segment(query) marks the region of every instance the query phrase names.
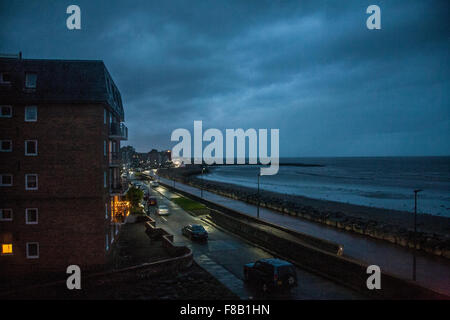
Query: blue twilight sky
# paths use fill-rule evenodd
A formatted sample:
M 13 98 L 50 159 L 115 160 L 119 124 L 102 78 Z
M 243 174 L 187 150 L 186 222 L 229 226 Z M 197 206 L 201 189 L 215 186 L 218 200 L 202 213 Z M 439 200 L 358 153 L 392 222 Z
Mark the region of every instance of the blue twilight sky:
M 449 14 L 449 1 L 412 0 L 404 1 L 309 1 L 253 0 L 119 1 L 62 1 L 30 1 L 0 0 L 0 52 L 22 52 L 25 58 L 103 59 L 122 94 L 129 133 L 128 143 L 140 151 L 173 147 L 169 136 L 175 128 L 186 128 L 193 131 L 193 120 L 203 120 L 203 128 L 280 128 L 280 156 L 450 155 L 449 50 L 450 39 Z M 81 7 L 81 30 L 69 31 L 66 27 L 66 7 L 75 3 Z M 381 30 L 367 30 L 365 9 L 373 3 L 381 7 Z

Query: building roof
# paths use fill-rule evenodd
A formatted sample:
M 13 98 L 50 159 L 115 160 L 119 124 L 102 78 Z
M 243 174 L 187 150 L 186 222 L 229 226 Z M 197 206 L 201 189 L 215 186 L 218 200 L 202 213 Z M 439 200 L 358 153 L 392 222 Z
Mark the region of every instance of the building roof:
M 0 95 L 2 104 L 35 103 L 101 103 L 109 106 L 111 111 L 117 115 L 121 121 L 124 121 L 124 112 L 120 93 L 102 60 L 57 60 L 35 59 L 5 58 L 0 58 L 0 73 L 8 73 L 11 79 L 11 84 L 0 84 Z M 37 73 L 37 78 L 36 89 L 25 89 L 25 73 Z

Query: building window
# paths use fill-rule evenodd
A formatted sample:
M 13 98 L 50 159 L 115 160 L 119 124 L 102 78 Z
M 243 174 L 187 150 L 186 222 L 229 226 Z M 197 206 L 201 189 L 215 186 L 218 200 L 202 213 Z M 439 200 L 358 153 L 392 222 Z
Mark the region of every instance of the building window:
M 0 209 L 0 221 L 12 221 L 13 219 L 13 213 L 12 209 Z
M 29 122 L 33 122 L 37 121 L 37 106 L 26 106 L 25 109 L 25 121 Z
M 0 177 L 0 186 L 12 186 L 13 182 L 13 178 L 12 174 L 1 174 Z
M 32 89 L 36 88 L 37 78 L 37 74 L 35 73 L 26 73 L 25 83 L 25 87 L 28 88 Z
M 12 244 L 2 244 L 2 250 L 1 254 L 4 255 L 8 255 L 13 254 L 13 249 Z
M 26 244 L 26 248 L 27 258 L 30 259 L 34 259 L 39 258 L 39 243 L 37 242 L 29 242 L 27 243 Z
M 26 140 L 25 143 L 25 155 L 28 156 L 36 156 L 38 152 L 37 145 L 37 140 Z
M 12 117 L 12 106 L 8 105 L 4 105 L 0 106 L 0 117 L 4 118 L 8 118 Z
M 105 170 L 104 175 L 104 188 L 108 187 L 107 186 L 107 173 Z
M 7 72 L 3 72 L 1 73 L 0 74 L 0 84 L 10 84 L 11 82 L 11 74 Z
M 24 210 L 26 211 L 25 212 L 26 224 L 38 224 L 38 209 L 36 208 L 28 208 Z
M 25 177 L 25 189 L 28 190 L 37 190 L 38 188 L 38 175 L 36 174 L 26 174 Z
M 3 152 L 11 152 L 12 150 L 12 141 L 10 140 L 0 140 L 0 151 Z
M 108 116 L 107 111 L 108 110 L 104 109 L 104 124 L 107 124 L 107 120 Z
M 105 238 L 106 242 L 106 251 L 110 250 L 109 249 L 109 243 L 110 245 L 109 240 L 109 236 L 107 232 L 106 236 L 106 240 Z
M 108 205 L 109 204 L 105 203 L 105 219 L 108 219 Z
M 104 156 L 108 155 L 107 154 L 107 143 L 108 142 L 104 141 Z

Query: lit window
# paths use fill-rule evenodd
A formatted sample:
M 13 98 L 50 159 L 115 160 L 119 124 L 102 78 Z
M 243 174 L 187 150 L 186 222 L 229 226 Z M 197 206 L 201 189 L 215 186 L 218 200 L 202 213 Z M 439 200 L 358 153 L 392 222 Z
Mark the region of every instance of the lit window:
M 0 72 L 0 84 L 10 84 L 11 82 L 11 74 L 6 72 L 2 72 L 1 74 Z
M 37 78 L 37 74 L 35 73 L 26 73 L 25 83 L 25 87 L 28 88 L 36 88 Z
M 0 186 L 12 186 L 13 180 L 13 176 L 10 174 L 1 174 L 0 177 Z
M 13 213 L 12 209 L 0 209 L 0 221 L 12 221 L 13 219 Z
M 0 106 L 0 117 L 4 118 L 8 118 L 12 117 L 12 106 L 8 105 L 4 105 Z
M 35 242 L 30 242 L 32 243 L 26 243 L 26 248 L 27 258 L 30 259 L 34 259 L 39 258 L 39 243 Z
M 37 106 L 26 106 L 25 109 L 25 121 L 29 122 L 33 122 L 37 121 Z
M 2 244 L 2 254 L 12 254 L 13 252 L 12 244 Z
M 3 152 L 11 152 L 12 150 L 12 141 L 10 140 L 0 140 L 0 151 Z
M 38 209 L 36 208 L 27 208 L 25 213 L 26 223 L 27 224 L 38 224 Z
M 26 190 L 37 190 L 38 188 L 38 175 L 36 174 L 26 174 L 25 177 L 25 186 Z
M 33 156 L 37 155 L 37 140 L 26 140 L 25 143 L 25 155 L 28 156 Z

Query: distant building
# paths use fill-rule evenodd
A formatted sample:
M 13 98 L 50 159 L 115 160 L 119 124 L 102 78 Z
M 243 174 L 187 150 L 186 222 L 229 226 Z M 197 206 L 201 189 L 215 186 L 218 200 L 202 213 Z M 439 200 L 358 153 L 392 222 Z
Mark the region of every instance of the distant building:
M 132 160 L 135 153 L 135 149 L 131 146 L 126 146 L 121 148 L 120 147 L 121 158 L 123 163 L 129 165 L 127 166 L 131 165 Z
M 1 148 L 0 181 L 0 278 L 16 273 L 64 271 L 71 264 L 79 265 L 83 270 L 104 266 L 109 251 L 118 231 L 117 216 L 123 213 L 123 203 L 119 201 L 124 190 L 120 180 L 119 167 L 121 163 L 119 152 L 120 140 L 126 140 L 128 135 L 127 128 L 124 124 L 124 112 L 120 93 L 102 61 L 53 60 L 24 59 L 18 58 L 0 58 L 0 144 Z
M 160 166 L 161 162 L 161 154 L 156 149 L 152 149 L 148 154 L 148 158 L 149 164 L 151 167 L 157 168 Z

